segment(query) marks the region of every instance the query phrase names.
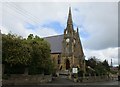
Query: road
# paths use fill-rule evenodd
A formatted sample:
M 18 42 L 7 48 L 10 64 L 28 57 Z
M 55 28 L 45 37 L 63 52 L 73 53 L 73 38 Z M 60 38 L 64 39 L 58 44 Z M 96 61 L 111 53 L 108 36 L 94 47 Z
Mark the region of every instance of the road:
M 88 87 L 89 85 L 93 85 L 93 87 L 95 86 L 96 87 L 97 84 L 98 86 L 99 87 L 100 84 L 100 87 L 101 87 L 102 84 L 104 86 L 102 87 L 106 87 L 110 85 L 113 86 L 114 84 L 114 87 L 119 87 L 118 86 L 119 84 L 120 86 L 120 82 L 117 81 L 117 80 L 102 82 L 96 82 L 92 83 L 94 82 L 88 83 L 86 83 L 74 82 L 73 81 L 68 79 L 65 77 L 57 77 L 59 78 L 55 78 L 52 82 L 48 83 L 33 85 L 19 86 L 22 87 L 28 87 L 26 86 L 31 87 L 58 87 L 56 86 L 63 87 L 75 87 L 76 84 L 76 87 L 80 87 L 78 86 L 81 85 L 81 87 L 85 87 L 83 86 Z M 5 87 L 19 87 L 17 86 L 2 86 Z M 115 86 L 115 85 L 116 85 L 116 86 Z

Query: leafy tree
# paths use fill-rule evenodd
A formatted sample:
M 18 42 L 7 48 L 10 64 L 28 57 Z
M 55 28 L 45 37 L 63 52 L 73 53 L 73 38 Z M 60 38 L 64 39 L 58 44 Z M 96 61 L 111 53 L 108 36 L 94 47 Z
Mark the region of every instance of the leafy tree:
M 33 34 L 30 34 L 27 39 L 30 40 L 32 40 L 34 38 Z
M 118 70 L 120 70 L 120 64 L 118 67 Z
M 103 65 L 106 70 L 106 71 L 110 71 L 110 67 L 107 60 L 104 60 L 102 64 L 103 64 Z
M 103 74 L 105 74 L 105 69 L 103 65 L 102 66 L 102 62 L 101 62 L 97 63 L 97 64 L 95 68 L 96 73 L 100 75 Z
M 94 56 L 92 57 L 91 57 L 87 60 L 86 61 L 86 65 L 90 67 L 90 68 L 85 69 L 87 70 L 87 73 L 91 73 L 92 74 L 96 73 L 98 75 L 102 74 L 106 74 L 110 71 L 110 67 L 109 66 L 108 61 L 105 60 L 102 62 L 99 60 Z
M 3 58 L 3 63 L 8 63 L 12 66 L 13 65 L 20 64 L 27 65 L 29 62 L 31 58 L 30 51 L 30 46 L 26 45 L 28 44 L 23 43 L 23 39 L 19 36 L 10 34 L 7 35 L 3 34 L 2 37 L 2 41 L 3 39 L 2 44 L 3 52 L 2 50 L 3 56 L 2 54 Z
M 94 55 L 93 57 L 91 57 L 87 60 L 86 65 L 89 66 L 94 69 L 97 63 L 97 59 Z
M 27 39 L 24 39 L 20 36 L 19 36 L 12 34 L 8 33 L 10 34 L 5 35 L 4 33 L 2 36 L 3 41 L 2 42 L 3 51 L 2 54 L 3 58 L 2 63 L 5 64 L 5 72 L 10 74 L 13 73 L 23 73 L 25 69 L 25 67 L 28 67 L 29 69 L 29 74 L 40 74 L 42 73 L 47 74 L 51 74 L 53 70 L 54 65 L 51 60 L 50 55 L 50 47 L 49 43 L 42 38 L 36 35 L 34 38 L 33 34 L 30 34 Z
M 49 42 L 47 42 L 43 39 L 37 36 L 36 36 L 31 39 L 26 39 L 30 42 L 29 43 L 33 50 L 31 54 L 32 58 L 32 62 L 30 64 L 29 69 L 30 73 L 28 74 L 39 74 L 43 73 L 46 74 L 50 74 L 52 70 L 53 65 L 51 60 L 50 57 L 50 45 L 47 43 Z

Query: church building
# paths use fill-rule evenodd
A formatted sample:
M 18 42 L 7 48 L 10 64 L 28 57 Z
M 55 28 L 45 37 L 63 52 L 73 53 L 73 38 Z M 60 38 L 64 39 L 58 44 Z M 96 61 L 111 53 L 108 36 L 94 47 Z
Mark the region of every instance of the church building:
M 66 28 L 64 30 L 64 34 L 55 36 L 45 37 L 44 39 L 48 41 L 50 43 L 51 49 L 51 58 L 53 62 L 54 62 L 56 67 L 55 68 L 59 71 L 71 70 L 74 67 L 76 67 L 83 71 L 85 71 L 85 57 L 82 46 L 81 41 L 79 35 L 79 31 L 77 27 L 77 31 L 74 30 L 72 18 L 71 7 L 69 7 L 69 11 L 68 15 L 67 24 Z

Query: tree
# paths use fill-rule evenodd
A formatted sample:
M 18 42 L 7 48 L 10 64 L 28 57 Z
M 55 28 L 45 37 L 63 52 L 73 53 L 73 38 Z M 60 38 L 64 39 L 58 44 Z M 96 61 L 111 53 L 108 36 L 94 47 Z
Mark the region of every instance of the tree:
M 118 67 L 119 71 L 120 69 L 120 64 Z
M 50 47 L 49 43 L 42 38 L 36 35 L 34 38 L 33 34 L 30 34 L 27 39 L 24 39 L 20 36 L 19 36 L 12 34 L 8 33 L 10 34 L 5 35 L 4 33 L 2 36 L 3 42 L 2 40 L 3 53 L 2 51 L 3 58 L 2 63 L 5 64 L 6 72 L 11 74 L 12 73 L 21 73 L 23 72 L 25 67 L 28 67 L 29 69 L 29 74 L 38 74 L 42 73 L 47 74 L 51 74 L 53 70 L 54 65 L 51 60 L 50 55 Z
M 87 60 L 86 65 L 89 66 L 94 69 L 97 63 L 97 59 L 94 55 L 93 57 L 91 57 Z
M 103 65 L 106 70 L 106 71 L 110 71 L 110 67 L 107 60 L 104 60 L 102 64 L 103 64 Z
M 110 71 L 110 67 L 109 66 L 108 61 L 105 60 L 102 62 L 94 56 L 92 57 L 91 57 L 87 60 L 86 61 L 86 65 L 90 67 L 91 68 L 87 68 L 87 72 L 92 74 L 95 73 L 98 75 L 102 74 L 106 74 Z
M 34 38 L 33 34 L 30 34 L 27 39 L 30 40 L 34 39 Z
M 25 38 L 24 40 L 21 36 L 19 36 L 12 34 L 8 33 L 10 34 L 5 35 L 4 33 L 2 36 L 2 62 L 5 66 L 5 73 L 9 74 L 13 74 L 22 73 L 20 74 L 24 73 L 24 70 L 27 65 L 28 67 L 29 62 L 30 64 L 31 58 L 31 50 L 32 50 L 30 46 L 25 42 Z
M 31 48 L 30 46 L 29 46 L 25 43 L 23 43 L 23 39 L 19 36 L 12 34 L 9 33 L 8 35 L 3 34 L 2 37 L 2 41 L 3 39 L 2 44 L 3 52 L 2 50 L 3 56 L 3 63 L 9 63 L 12 67 L 12 65 L 21 64 L 26 65 L 30 62 L 31 58 L 30 52 Z
M 30 64 L 29 69 L 30 73 L 28 74 L 38 74 L 42 73 L 46 74 L 50 74 L 52 70 L 53 66 L 52 62 L 50 58 L 50 45 L 47 43 L 49 42 L 47 42 L 43 39 L 38 36 L 35 36 L 34 38 L 34 35 L 32 39 L 26 39 L 30 42 L 29 43 L 33 50 L 31 54 L 32 58 L 32 62 Z

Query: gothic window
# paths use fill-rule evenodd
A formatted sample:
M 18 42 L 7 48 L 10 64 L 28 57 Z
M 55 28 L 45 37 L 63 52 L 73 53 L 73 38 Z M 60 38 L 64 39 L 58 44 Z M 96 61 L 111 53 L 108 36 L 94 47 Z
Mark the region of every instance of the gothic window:
M 61 62 L 60 55 L 58 55 L 58 64 L 62 63 Z
M 70 67 L 70 62 L 67 58 L 66 60 L 66 69 L 67 71 Z
M 70 48 L 66 47 L 66 53 L 69 53 L 69 49 Z

